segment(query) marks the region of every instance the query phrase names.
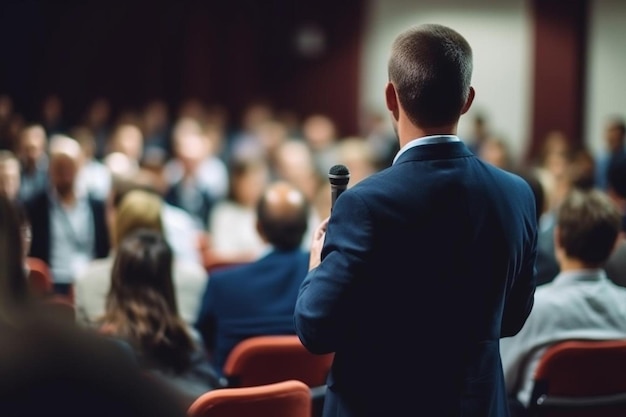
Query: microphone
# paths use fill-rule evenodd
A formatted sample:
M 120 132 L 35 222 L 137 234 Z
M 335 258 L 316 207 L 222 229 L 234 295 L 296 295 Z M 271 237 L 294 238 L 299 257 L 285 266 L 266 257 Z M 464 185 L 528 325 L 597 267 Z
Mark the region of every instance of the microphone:
M 343 165 L 335 165 L 330 168 L 328 176 L 331 187 L 331 212 L 336 200 L 342 192 L 346 190 L 350 178 L 350 174 L 348 168 Z

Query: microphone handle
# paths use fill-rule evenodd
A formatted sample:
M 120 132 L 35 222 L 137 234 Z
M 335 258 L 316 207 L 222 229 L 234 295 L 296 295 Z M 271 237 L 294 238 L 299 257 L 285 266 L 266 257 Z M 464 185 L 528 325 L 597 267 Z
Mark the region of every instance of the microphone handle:
M 346 190 L 347 186 L 343 186 L 331 185 L 331 212 L 336 200 L 342 192 Z

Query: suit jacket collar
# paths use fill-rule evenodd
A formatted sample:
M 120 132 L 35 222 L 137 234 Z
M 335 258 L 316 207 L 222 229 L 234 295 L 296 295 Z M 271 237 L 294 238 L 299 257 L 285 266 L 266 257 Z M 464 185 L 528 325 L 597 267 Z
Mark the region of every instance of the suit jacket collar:
M 427 144 L 413 147 L 400 154 L 394 165 L 401 164 L 405 162 L 414 161 L 461 158 L 464 157 L 475 156 L 461 140 L 456 142 L 432 144 Z

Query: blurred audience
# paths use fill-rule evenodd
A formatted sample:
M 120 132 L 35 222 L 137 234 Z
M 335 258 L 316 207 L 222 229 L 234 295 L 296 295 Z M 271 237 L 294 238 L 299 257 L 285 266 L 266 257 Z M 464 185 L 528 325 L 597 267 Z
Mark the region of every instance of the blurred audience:
M 42 191 L 47 187 L 48 167 L 48 138 L 42 125 L 37 123 L 33 123 L 25 126 L 20 132 L 17 150 L 17 155 L 20 160 L 21 164 L 20 199 L 25 200 Z
M 360 137 L 353 136 L 345 138 L 338 142 L 337 147 L 337 158 L 334 164 L 343 164 L 349 169 L 350 175 L 349 186 L 355 185 L 362 180 L 372 174 L 378 171 L 377 163 L 371 143 Z
M 545 195 L 549 206 L 541 217 L 538 238 L 537 279 L 538 286 L 550 281 L 559 273 L 559 265 L 555 255 L 554 231 L 556 224 L 556 213 L 563 199 L 572 189 L 589 190 L 594 188 L 594 168 L 590 154 L 585 148 L 572 149 L 562 157 L 563 166 L 558 168 L 559 175 L 555 177 L 557 187 L 546 191 Z M 552 191 L 551 195 L 548 191 Z
M 104 97 L 98 97 L 91 102 L 87 108 L 86 113 L 81 125 L 90 130 L 94 141 L 94 148 L 91 153 L 94 159 L 101 160 L 105 155 L 108 148 L 108 142 L 111 131 L 112 111 L 110 101 Z
M 260 150 L 258 136 L 258 130 L 261 125 L 274 120 L 274 108 L 269 102 L 263 99 L 256 99 L 250 101 L 245 107 L 242 112 L 239 125 L 235 129 L 229 142 L 227 155 L 229 161 L 247 157 L 252 153 L 256 153 Z
M 30 297 L 22 263 L 22 245 L 19 227 L 20 222 L 12 204 L 0 194 L 0 341 L 0 366 L 3 376 L 0 382 L 0 414 L 7 417 L 50 415 L 83 416 L 88 409 L 90 414 L 101 416 L 138 417 L 185 416 L 186 402 L 167 386 L 147 377 L 137 365 L 136 360 L 125 345 L 74 327 L 65 322 L 56 320 L 44 306 Z
M 337 163 L 337 144 L 339 140 L 337 128 L 333 120 L 325 114 L 312 114 L 305 118 L 302 125 L 302 133 L 304 141 L 308 145 L 312 152 L 316 169 L 320 175 L 326 176 L 330 168 Z
M 622 225 L 620 237 L 615 250 L 607 262 L 605 267 L 608 277 L 614 282 L 622 287 L 626 287 L 626 155 L 622 155 L 621 157 L 617 157 L 612 160 L 607 172 L 607 193 L 615 204 L 622 216 Z
M 173 157 L 166 165 L 164 169 L 165 180 L 168 186 L 165 197 L 168 203 L 181 208 L 194 217 L 198 227 L 207 229 L 207 222 L 214 204 L 226 195 L 228 188 L 228 171 L 225 163 L 213 153 L 212 145 L 202 126 L 196 119 L 184 118 L 177 121 L 173 133 Z
M 112 178 L 111 172 L 106 165 L 95 157 L 97 144 L 96 139 L 91 129 L 83 126 L 76 126 L 70 130 L 69 135 L 79 143 L 82 151 L 82 159 L 80 171 L 78 172 L 77 186 L 81 193 L 85 193 L 102 200 L 106 198 L 110 190 Z
M 208 219 L 208 245 L 205 266 L 211 269 L 214 265 L 249 262 L 257 258 L 265 249 L 265 244 L 256 231 L 256 216 L 255 209 L 265 187 L 270 180 L 269 165 L 263 157 L 253 156 L 251 157 L 243 157 L 231 162 L 230 167 L 230 188 L 228 196 L 216 203 Z
M 67 127 L 64 118 L 64 105 L 60 96 L 53 93 L 44 97 L 41 104 L 41 116 L 40 120 L 42 125 L 45 130 L 47 136 L 49 137 L 55 134 L 65 134 Z
M 583 191 L 576 189 L 569 192 L 559 208 L 554 236 L 556 257 L 561 271 L 552 282 L 537 288 L 533 309 L 521 331 L 513 337 L 501 339 L 501 354 L 507 389 L 518 409 L 528 408 L 533 382 L 533 374 L 542 355 L 549 346 L 560 341 L 578 339 L 606 340 L 626 338 L 626 289 L 617 286 L 608 280 L 603 267 L 615 246 L 621 226 L 621 214 L 611 200 L 599 190 Z M 515 416 L 526 415 L 518 411 Z
M 512 155 L 508 143 L 503 138 L 496 136 L 489 136 L 481 140 L 477 155 L 483 160 L 499 168 L 509 171 L 515 171 L 517 168 Z
M 143 134 L 138 125 L 128 121 L 124 121 L 117 125 L 113 130 L 109 140 L 107 154 L 117 152 L 124 154 L 129 158 L 133 166 L 135 166 L 137 171 L 141 166 L 141 162 L 144 145 L 144 141 Z
M 51 138 L 49 153 L 50 157 L 49 168 L 49 185 L 24 202 L 32 227 L 32 243 L 30 255 L 46 262 L 50 267 L 54 282 L 56 292 L 63 294 L 70 293 L 74 278 L 84 271 L 91 259 L 106 257 L 109 250 L 109 236 L 105 219 L 104 202 L 83 193 L 77 187 L 78 174 L 81 168 L 82 152 L 77 141 L 67 136 L 56 135 Z
M 115 190 L 111 198 L 107 212 L 107 219 L 111 233 L 112 249 L 106 258 L 93 261 L 76 278 L 74 289 L 77 321 L 86 325 L 94 325 L 104 312 L 106 295 L 111 285 L 111 271 L 117 251 L 123 239 L 136 230 L 141 229 L 154 230 L 162 234 L 164 230 L 164 225 L 162 213 L 163 208 L 161 198 L 153 192 L 140 189 L 124 188 L 121 183 Z M 182 319 L 189 323 L 193 323 L 197 317 L 202 289 L 205 285 L 208 278 L 206 273 L 200 264 L 181 259 L 174 253 L 172 271 L 178 305 Z
M 20 166 L 19 161 L 12 151 L 4 150 L 0 150 L 0 193 L 6 196 L 12 201 L 18 200 L 20 187 Z
M 482 147 L 485 142 L 491 137 L 493 136 L 488 124 L 487 117 L 481 113 L 477 113 L 472 117 L 471 124 L 471 129 L 467 139 L 470 150 L 476 155 L 484 154 Z
M 372 112 L 365 115 L 362 135 L 369 144 L 372 149 L 374 156 L 377 170 L 381 170 L 391 165 L 394 158 L 399 149 L 399 144 L 391 123 L 386 114 L 381 114 L 377 112 Z
M 293 313 L 300 285 L 308 270 L 309 254 L 301 249 L 301 242 L 307 228 L 309 205 L 303 194 L 291 184 L 280 180 L 266 187 L 256 206 L 256 229 L 259 236 L 269 247 L 253 262 L 213 273 L 205 291 L 197 324 L 215 367 L 220 373 L 229 353 L 237 343 L 251 336 L 273 334 L 294 334 Z
M 599 189 L 606 190 L 608 185 L 608 169 L 613 159 L 626 155 L 626 121 L 619 117 L 612 117 L 607 121 L 604 134 L 603 148 L 601 152 L 596 158 L 596 184 Z
M 0 150 L 7 150 L 14 151 L 16 146 L 15 138 L 11 131 L 11 125 L 12 119 L 17 115 L 14 113 L 13 100 L 8 94 L 0 94 Z
M 142 165 L 155 166 L 163 165 L 170 157 L 171 152 L 170 129 L 170 120 L 169 109 L 164 100 L 155 99 L 148 102 L 144 108 L 141 115 L 142 121 L 142 129 L 145 140 L 145 144 L 142 155 Z
M 322 180 L 327 178 L 328 172 L 320 174 L 316 166 L 313 152 L 309 146 L 303 141 L 294 139 L 290 139 L 283 143 L 277 148 L 273 168 L 275 174 L 275 178 L 285 180 L 297 186 L 305 195 L 309 201 L 313 201 Z

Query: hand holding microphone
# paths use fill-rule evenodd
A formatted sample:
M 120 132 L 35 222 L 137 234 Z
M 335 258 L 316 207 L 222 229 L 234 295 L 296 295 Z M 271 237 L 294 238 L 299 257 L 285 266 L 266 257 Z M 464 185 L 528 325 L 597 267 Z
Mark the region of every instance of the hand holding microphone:
M 331 188 L 331 212 L 336 200 L 342 192 L 346 190 L 350 175 L 348 169 L 343 165 L 334 165 L 329 171 L 328 175 Z M 309 269 L 311 270 L 318 266 L 321 262 L 321 254 L 325 238 L 326 228 L 329 221 L 329 217 L 326 217 L 317 228 L 312 238 L 310 250 L 310 256 Z
M 331 167 L 329 171 L 328 176 L 331 188 L 331 212 L 336 200 L 342 192 L 346 190 L 350 178 L 350 174 L 348 168 L 343 165 L 339 164 Z

